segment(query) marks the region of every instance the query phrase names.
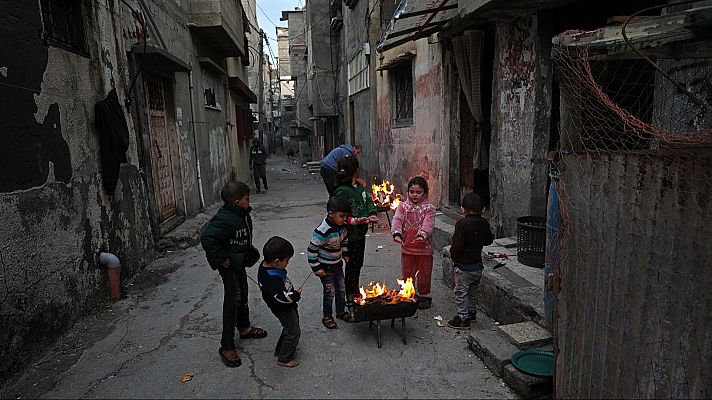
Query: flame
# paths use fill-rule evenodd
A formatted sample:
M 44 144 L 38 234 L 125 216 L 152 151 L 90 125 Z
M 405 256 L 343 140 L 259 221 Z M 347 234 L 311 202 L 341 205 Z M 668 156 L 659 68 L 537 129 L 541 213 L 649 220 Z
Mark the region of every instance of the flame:
M 394 194 L 395 186 L 391 184 L 388 180 L 384 180 L 379 184 L 372 184 L 372 191 L 371 195 L 372 199 L 377 206 L 390 206 L 391 209 L 395 209 L 401 201 L 400 194 Z
M 388 290 L 386 283 L 374 282 L 369 283 L 370 288 L 366 288 L 360 287 L 359 290 L 361 296 L 355 299 L 358 304 L 363 305 L 365 304 L 367 299 L 381 297 L 386 304 L 394 304 L 400 302 L 414 301 L 415 297 L 415 289 L 413 283 L 413 279 L 410 277 L 405 280 L 399 279 L 396 281 L 400 286 L 400 291 Z

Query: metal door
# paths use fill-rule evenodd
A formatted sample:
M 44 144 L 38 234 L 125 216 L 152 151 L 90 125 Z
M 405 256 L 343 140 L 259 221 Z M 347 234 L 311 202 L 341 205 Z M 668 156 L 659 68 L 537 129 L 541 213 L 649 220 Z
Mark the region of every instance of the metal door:
M 148 93 L 149 107 L 149 134 L 153 184 L 156 201 L 156 207 L 159 221 L 163 221 L 176 214 L 176 199 L 174 185 L 174 178 L 169 145 L 164 96 L 162 80 L 154 77 L 147 77 L 145 81 Z

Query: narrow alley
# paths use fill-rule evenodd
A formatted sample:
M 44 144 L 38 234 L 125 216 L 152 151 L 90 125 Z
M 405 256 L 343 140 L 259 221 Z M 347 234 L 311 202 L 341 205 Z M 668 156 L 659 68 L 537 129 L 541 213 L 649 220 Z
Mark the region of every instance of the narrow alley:
M 384 323 L 383 348 L 377 348 L 375 327 L 370 330 L 368 323 L 348 324 L 340 321 L 338 330 L 327 330 L 321 323 L 321 286 L 316 276 L 307 280 L 299 307 L 302 335 L 297 356 L 301 363 L 297 368 L 287 369 L 277 366 L 271 352 L 282 328 L 262 300 L 258 287 L 250 283 L 250 311 L 253 324 L 265 328 L 270 334 L 264 339 L 238 340 L 243 366 L 233 369 L 224 367 L 218 354 L 221 324 L 222 286 L 218 274 L 208 267 L 203 250 L 198 246 L 167 254 L 149 265 L 126 286 L 125 297 L 95 316 L 81 322 L 53 348 L 44 349 L 45 356 L 1 393 L 2 398 L 411 398 L 506 398 L 514 395 L 467 347 L 465 334 L 436 325 L 435 315 L 449 316 L 454 311 L 451 291 L 436 278 L 433 283 L 434 301 L 432 309 L 418 311 L 415 317 L 407 320 L 408 343 L 404 345 L 400 338 L 400 323 L 394 329 Z M 320 180 L 286 158 L 273 157 L 269 164 L 270 189 L 266 194 L 251 194 L 256 246 L 260 249 L 269 236 L 280 235 L 293 243 L 296 253 L 287 269 L 297 286 L 311 274 L 304 254 L 313 229 L 325 215 L 326 192 Z M 394 284 L 400 273 L 400 252 L 385 228 L 380 228 L 368 236 L 362 283 L 377 279 Z M 195 374 L 191 381 L 182 384 L 178 379 L 187 372 Z M 247 272 L 255 280 L 257 271 L 255 267 Z

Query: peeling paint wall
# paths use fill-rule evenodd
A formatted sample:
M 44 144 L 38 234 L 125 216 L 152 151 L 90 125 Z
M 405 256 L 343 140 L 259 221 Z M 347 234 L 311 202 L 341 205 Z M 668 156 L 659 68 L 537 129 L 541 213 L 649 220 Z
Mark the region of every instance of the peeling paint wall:
M 383 63 L 403 52 L 413 51 L 417 54 L 413 60 L 413 94 L 413 123 L 408 126 L 394 125 L 392 112 L 393 98 L 392 74 L 390 70 L 378 72 L 377 131 L 377 148 L 380 155 L 379 169 L 382 177 L 390 180 L 400 193 L 405 193 L 408 179 L 416 175 L 424 176 L 430 184 L 430 202 L 439 206 L 447 196 L 449 173 L 449 136 L 443 128 L 443 124 L 450 126 L 444 111 L 443 86 L 444 78 L 442 58 L 442 47 L 438 44 L 429 44 L 427 38 L 400 46 L 384 53 L 385 57 Z
M 548 144 L 551 94 L 550 89 L 551 81 L 549 49 L 551 36 L 546 33 L 547 24 L 540 21 L 535 15 L 496 24 L 492 117 L 492 135 L 490 149 L 490 185 L 492 212 L 492 222 L 498 236 L 511 235 L 516 232 L 516 218 L 528 215 L 544 216 L 546 211 L 546 154 Z
M 0 91 L 0 158 L 4 164 L 0 195 L 0 304 L 0 372 L 4 373 L 22 365 L 20 355 L 43 347 L 78 318 L 101 303 L 106 295 L 106 272 L 97 266 L 97 252 L 107 250 L 116 253 L 122 261 L 124 278 L 131 275 L 153 258 L 153 239 L 151 235 L 146 187 L 139 174 L 136 139 L 128 112 L 124 110 L 131 133 L 127 164 L 122 164 L 116 194 L 110 199 L 103 193 L 97 134 L 94 128 L 94 106 L 116 85 L 120 101 L 124 101 L 127 84 L 125 51 L 119 39 L 122 33 L 117 2 L 82 2 L 88 46 L 86 56 L 45 44 L 37 33 L 42 31 L 39 1 L 0 3 L 0 66 L 5 71 L 0 78 Z

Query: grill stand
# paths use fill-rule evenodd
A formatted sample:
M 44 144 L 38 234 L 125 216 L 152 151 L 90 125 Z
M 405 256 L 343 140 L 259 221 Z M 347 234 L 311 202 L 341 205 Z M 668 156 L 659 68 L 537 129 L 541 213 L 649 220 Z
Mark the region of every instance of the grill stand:
M 376 324 L 377 332 L 377 340 L 378 348 L 382 348 L 382 337 L 381 320 L 375 320 Z M 407 332 L 405 318 L 401 318 L 401 331 L 402 341 L 404 345 L 407 344 Z M 391 327 L 394 328 L 395 324 L 396 317 L 391 320 Z M 373 319 L 369 323 L 369 329 L 371 329 L 373 325 Z
M 388 221 L 389 227 L 390 229 L 391 225 L 391 221 L 390 216 L 388 212 L 391 210 L 390 207 L 386 208 L 378 207 L 377 205 L 377 212 L 384 213 L 385 213 L 386 216 Z M 372 234 L 374 231 L 375 222 L 372 222 L 370 223 L 371 229 Z

